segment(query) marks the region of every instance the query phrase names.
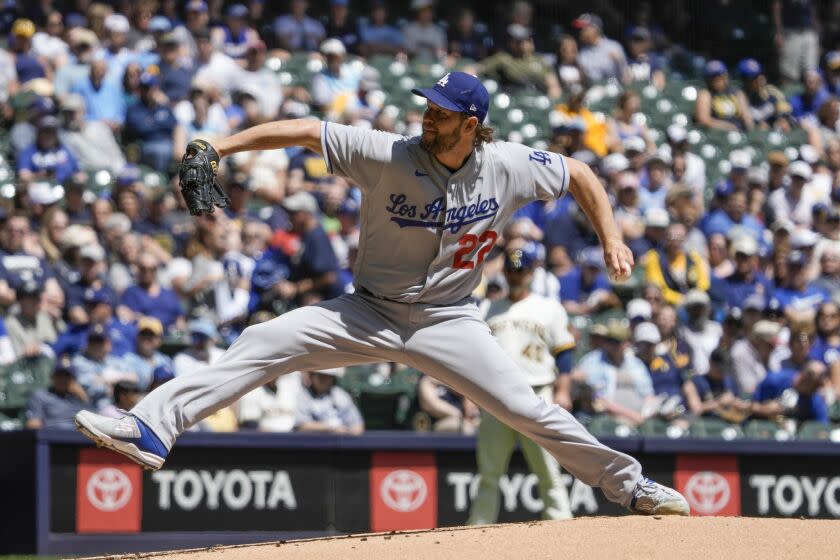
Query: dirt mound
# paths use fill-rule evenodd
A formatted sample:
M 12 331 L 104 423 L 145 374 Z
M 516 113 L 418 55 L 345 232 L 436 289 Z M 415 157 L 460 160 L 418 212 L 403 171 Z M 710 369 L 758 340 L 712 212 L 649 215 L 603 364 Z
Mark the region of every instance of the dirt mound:
M 534 559 L 639 559 L 698 560 L 755 558 L 764 559 L 823 559 L 840 557 L 840 521 L 787 519 L 743 518 L 602 517 L 552 522 L 541 522 L 340 537 L 142 555 L 143 558 L 182 560 L 315 560 L 323 559 L 374 560 L 455 559 L 459 560 Z

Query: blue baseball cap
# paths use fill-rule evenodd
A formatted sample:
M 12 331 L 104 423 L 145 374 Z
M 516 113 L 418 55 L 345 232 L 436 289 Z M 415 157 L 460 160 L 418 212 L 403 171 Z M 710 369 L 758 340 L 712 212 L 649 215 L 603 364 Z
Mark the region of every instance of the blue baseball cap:
M 138 166 L 132 164 L 128 164 L 118 173 L 116 181 L 118 185 L 123 186 L 130 185 L 140 180 L 141 178 L 141 172 Z
M 96 324 L 90 328 L 87 334 L 87 338 L 88 342 L 92 340 L 110 340 L 110 334 L 104 326 L 100 324 Z
M 160 83 L 159 76 L 155 73 L 146 71 L 142 73 L 140 77 L 140 85 L 143 87 L 157 87 Z
M 71 12 L 66 15 L 64 19 L 65 27 L 69 29 L 75 27 L 87 27 L 87 19 L 84 15 L 75 12 Z
M 197 12 L 202 13 L 208 11 L 208 7 L 206 3 L 202 0 L 191 0 L 186 4 L 185 11 L 188 12 Z
M 505 270 L 510 271 L 520 271 L 531 270 L 534 266 L 538 256 L 531 243 L 529 243 L 515 250 L 506 252 L 504 266 Z
M 578 257 L 579 264 L 584 267 L 589 267 L 601 270 L 605 270 L 606 266 L 602 250 L 598 247 L 591 246 L 586 248 L 581 251 Z
M 208 319 L 204 318 L 198 318 L 189 322 L 188 327 L 190 334 L 196 335 L 194 334 L 202 335 L 208 338 L 219 338 L 219 333 L 214 323 Z
M 151 18 L 148 24 L 147 28 L 149 32 L 168 32 L 172 30 L 172 24 L 168 18 L 164 16 L 157 15 Z
M 63 373 L 75 378 L 76 376 L 76 371 L 74 367 L 70 358 L 65 356 L 57 361 L 54 369 L 53 374 Z
M 707 78 L 714 77 L 728 73 L 726 66 L 722 61 L 718 60 L 712 60 L 707 62 L 704 68 L 704 76 Z
M 771 297 L 767 302 L 766 307 L 765 305 L 764 313 L 771 314 L 780 314 L 784 312 L 784 307 L 782 303 L 779 299 L 775 297 Z
M 227 17 L 242 18 L 246 18 L 248 15 L 248 9 L 245 5 L 241 4 L 233 4 L 228 8 L 227 13 Z
M 477 117 L 479 123 L 483 123 L 487 115 L 489 106 L 489 93 L 477 77 L 463 72 L 450 72 L 440 79 L 433 88 L 413 89 L 411 93 L 425 98 L 447 110 L 466 113 L 468 115 Z
M 808 264 L 809 258 L 802 251 L 798 250 L 793 250 L 788 254 L 787 259 L 787 264 L 790 266 L 797 266 L 802 267 Z
M 763 312 L 766 306 L 766 301 L 764 296 L 757 293 L 753 293 L 744 299 L 742 307 L 745 310 L 751 310 L 756 311 Z
M 358 215 L 360 211 L 359 203 L 351 198 L 347 198 L 339 207 L 337 213 L 340 215 Z
M 84 291 L 83 299 L 85 303 L 90 305 L 103 304 L 113 305 L 114 297 L 113 292 L 107 288 L 100 288 L 98 289 L 90 288 Z
M 763 73 L 763 67 L 758 61 L 752 58 L 748 58 L 740 61 L 738 65 L 738 72 L 742 78 L 752 79 Z

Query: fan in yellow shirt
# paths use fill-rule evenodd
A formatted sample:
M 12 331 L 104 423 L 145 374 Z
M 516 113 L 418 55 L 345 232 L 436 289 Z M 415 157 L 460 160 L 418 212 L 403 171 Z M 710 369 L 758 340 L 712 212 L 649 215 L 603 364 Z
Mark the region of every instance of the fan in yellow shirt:
M 705 292 L 709 290 L 710 284 L 709 268 L 703 258 L 695 251 L 686 252 L 684 248 L 687 232 L 685 225 L 676 222 L 668 225 L 665 235 L 665 245 L 663 249 L 650 249 L 645 257 L 646 281 L 657 286 L 661 289 L 665 301 L 672 305 L 677 305 L 681 304 L 684 294 L 693 288 Z

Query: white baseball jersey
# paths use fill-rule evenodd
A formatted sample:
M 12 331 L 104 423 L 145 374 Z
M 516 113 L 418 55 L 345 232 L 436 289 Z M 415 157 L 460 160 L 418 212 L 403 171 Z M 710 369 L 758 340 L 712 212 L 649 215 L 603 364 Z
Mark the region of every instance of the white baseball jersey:
M 485 318 L 499 344 L 510 356 L 518 367 L 527 374 L 530 386 L 540 386 L 550 384 L 555 380 L 557 373 L 554 357 L 557 353 L 574 347 L 575 341 L 568 327 L 568 316 L 561 304 L 556 300 L 537 295 L 532 293 L 524 299 L 516 302 L 507 299 L 495 301 L 490 305 Z
M 507 142 L 492 142 L 475 149 L 461 169 L 452 174 L 421 146 L 419 137 L 408 138 L 393 134 L 324 122 L 322 126 L 322 150 L 330 172 L 347 177 L 359 185 L 363 192 L 359 246 L 354 272 L 355 283 L 376 296 L 404 303 L 452 304 L 469 296 L 480 282 L 484 260 L 515 210 L 533 200 L 558 198 L 566 192 L 570 179 L 564 156 Z

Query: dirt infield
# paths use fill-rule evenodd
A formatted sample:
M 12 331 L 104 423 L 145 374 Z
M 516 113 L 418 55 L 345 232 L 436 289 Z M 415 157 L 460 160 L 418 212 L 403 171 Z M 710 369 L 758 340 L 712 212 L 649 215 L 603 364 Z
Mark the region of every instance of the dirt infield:
M 725 518 L 614 517 L 610 518 L 585 518 L 568 521 L 527 523 L 387 534 L 376 534 L 295 541 L 129 556 L 165 560 L 317 560 L 321 559 L 362 560 L 422 560 L 576 559 L 712 560 L 722 558 L 732 560 L 752 558 L 767 559 L 819 559 L 840 558 L 840 521 L 748 518 Z

